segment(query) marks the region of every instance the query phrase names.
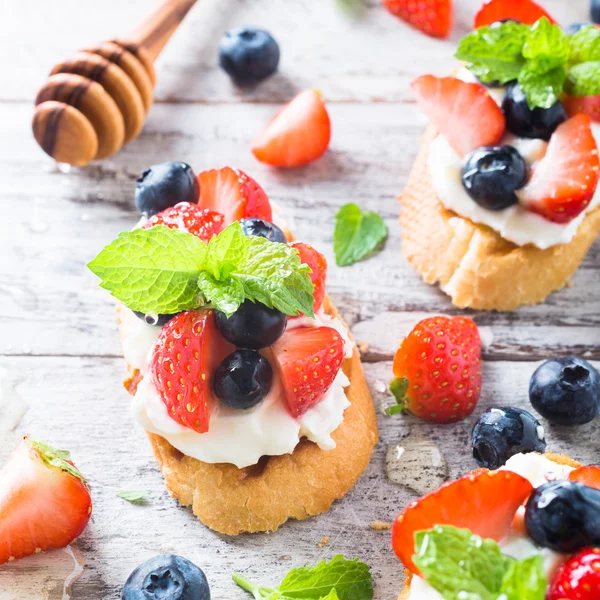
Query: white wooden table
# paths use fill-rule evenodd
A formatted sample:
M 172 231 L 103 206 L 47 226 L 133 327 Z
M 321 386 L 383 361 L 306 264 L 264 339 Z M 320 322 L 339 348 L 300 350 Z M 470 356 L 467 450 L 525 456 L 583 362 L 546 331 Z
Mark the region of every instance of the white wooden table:
M 0 461 L 4 461 L 24 431 L 71 451 L 77 464 L 91 481 L 95 513 L 84 535 L 73 546 L 74 555 L 86 566 L 71 593 L 75 600 L 116 599 L 129 572 L 141 561 L 159 552 L 180 553 L 205 568 L 215 599 L 240 600 L 247 596 L 230 582 L 233 569 L 271 585 L 295 565 L 311 564 L 339 553 L 359 557 L 372 565 L 378 599 L 392 600 L 400 588 L 403 569 L 390 550 L 389 532 L 372 530 L 371 521 L 392 521 L 399 510 L 418 493 L 475 467 L 466 446 L 472 420 L 443 428 L 408 417 L 387 418 L 379 408 L 392 400 L 386 390 L 394 350 L 409 326 L 424 314 L 458 312 L 441 292 L 424 284 L 401 256 L 396 196 L 406 180 L 424 122 L 409 93 L 408 82 L 422 72 L 446 73 L 453 67 L 452 47 L 470 24 L 477 0 L 457 1 L 457 25 L 449 42 L 430 39 L 408 28 L 371 0 L 361 19 L 351 20 L 330 0 L 201 0 L 158 61 L 156 99 L 142 135 L 114 158 L 67 174 L 59 173 L 30 137 L 31 101 L 52 65 L 81 47 L 126 31 L 154 4 L 149 0 L 54 0 L 3 0 L 0 7 L 0 262 Z M 256 178 L 281 206 L 295 233 L 325 252 L 331 264 L 328 288 L 359 340 L 366 342 L 365 370 L 380 416 L 381 439 L 369 468 L 353 491 L 327 514 L 309 521 L 290 523 L 274 534 L 229 538 L 211 533 L 167 495 L 143 432 L 133 424 L 121 380 L 125 371 L 117 337 L 113 303 L 84 265 L 120 231 L 131 227 L 137 217 L 133 202 L 134 177 L 149 164 L 172 159 L 186 160 L 198 170 L 227 164 L 241 168 Z M 545 304 L 508 314 L 474 313 L 475 320 L 494 341 L 485 351 L 483 394 L 477 414 L 489 405 L 510 403 L 528 407 L 527 384 L 538 360 L 570 352 L 600 362 L 600 243 L 595 244 L 567 289 L 552 295 Z M 324 158 L 307 168 L 276 172 L 254 161 L 248 143 L 280 104 L 305 87 L 318 87 L 326 98 L 333 123 L 333 142 Z M 252 23 L 269 29 L 281 44 L 282 58 L 279 74 L 250 92 L 241 93 L 217 67 L 216 47 L 224 29 Z M 349 200 L 382 214 L 390 230 L 387 245 L 379 256 L 345 269 L 334 268 L 331 244 L 334 214 Z M 64 599 L 65 581 L 73 572 L 73 556 L 59 550 L 0 567 L 0 600 Z M 549 447 L 586 462 L 598 461 L 599 422 L 574 429 L 548 427 Z M 586 1 L 548 0 L 542 3 L 563 23 L 586 19 Z M 153 492 L 146 506 L 133 506 L 114 496 L 123 489 L 147 489 Z M 398 445 L 407 449 L 397 468 L 386 475 L 386 457 L 394 459 Z M 331 541 L 321 549 L 317 544 L 326 534 Z

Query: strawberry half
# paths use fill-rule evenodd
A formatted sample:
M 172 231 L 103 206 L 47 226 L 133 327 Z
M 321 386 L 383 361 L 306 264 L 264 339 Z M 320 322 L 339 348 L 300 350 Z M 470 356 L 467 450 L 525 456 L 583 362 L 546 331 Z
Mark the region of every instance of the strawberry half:
M 329 116 L 320 93 L 316 90 L 310 89 L 300 93 L 271 118 L 263 130 L 252 143 L 252 152 L 259 161 L 277 167 L 296 167 L 305 165 L 317 159 L 327 150 L 331 136 L 331 126 Z
M 600 596 L 600 548 L 585 548 L 565 562 L 557 571 L 546 595 L 546 600 L 598 600 Z
M 339 333 L 332 327 L 320 327 L 298 328 L 287 330 L 272 348 L 277 359 L 290 413 L 295 417 L 301 416 L 310 408 L 321 401 L 331 386 L 341 367 L 344 356 L 344 343 Z
M 315 313 L 322 307 L 324 299 L 326 288 L 327 262 L 325 256 L 320 253 L 311 246 L 301 242 L 293 242 L 290 245 L 298 250 L 301 262 L 308 265 L 312 270 L 310 277 L 314 287 L 314 301 L 313 308 Z
M 207 243 L 214 236 L 222 231 L 224 223 L 224 218 L 222 214 L 211 210 L 200 208 L 198 205 L 186 202 L 182 202 L 157 214 L 152 217 L 144 224 L 143 228 L 148 229 L 158 225 L 164 225 L 172 229 L 177 229 L 189 232 L 195 235 Z
M 479 399 L 481 388 L 481 340 L 475 323 L 470 318 L 437 316 L 421 320 L 402 342 L 394 358 L 393 373 L 397 379 L 392 384 L 392 389 L 401 407 L 426 420 L 442 423 L 455 422 L 464 418 L 472 413 Z
M 474 20 L 474 28 L 483 27 L 504 19 L 513 19 L 524 24 L 533 24 L 542 17 L 546 17 L 552 24 L 556 23 L 549 13 L 539 5 L 531 0 L 488 0 L 477 13 Z
M 382 0 L 383 6 L 391 13 L 426 34 L 433 37 L 444 38 L 448 37 L 452 26 L 453 17 L 451 0 L 427 0 L 416 2 L 413 0 Z
M 592 120 L 596 122 L 600 122 L 600 95 L 592 96 L 574 96 L 566 94 L 562 95 L 561 100 L 568 114 L 572 116 L 579 113 L 583 113 L 589 115 Z
M 520 201 L 529 210 L 553 222 L 564 224 L 576 217 L 587 207 L 594 194 L 598 183 L 600 163 L 596 141 L 592 133 L 590 116 L 583 114 L 577 114 L 559 125 L 550 139 L 545 156 L 534 167 L 531 177 L 526 186 L 517 192 Z
M 262 188 L 256 181 L 240 170 L 229 167 L 214 169 L 201 172 L 197 177 L 200 186 L 199 207 L 219 212 L 225 216 L 225 226 L 244 218 L 259 218 L 269 221 L 273 219 L 271 206 L 267 195 Z
M 392 529 L 392 544 L 395 552 L 407 568 L 416 574 L 420 574 L 412 559 L 415 552 L 415 532 L 430 529 L 438 525 L 451 525 L 458 528 L 467 528 L 474 534 L 499 541 L 510 531 L 512 521 L 518 508 L 534 490 L 531 483 L 523 477 L 513 472 L 512 471 L 486 471 L 468 475 L 444 485 L 439 489 L 410 504 L 397 518 Z
M 576 481 L 586 486 L 600 490 L 600 467 L 596 466 L 582 466 L 570 472 L 569 477 L 570 481 Z
M 170 415 L 174 420 L 199 433 L 205 433 L 209 430 L 210 413 L 213 402 L 212 381 L 213 374 L 221 360 L 235 348 L 227 342 L 217 332 L 213 311 L 196 310 L 181 313 L 169 321 L 162 329 L 154 346 L 150 362 L 150 369 L 155 386 Z
M 412 82 L 411 87 L 420 106 L 436 128 L 447 140 L 457 153 L 464 155 L 478 147 L 497 143 L 503 135 L 505 128 L 505 118 L 503 112 L 483 86 L 477 83 L 470 83 L 451 77 L 438 78 L 432 75 L 422 75 Z
M 81 474 L 70 461 L 68 452 L 57 450 L 26 436 L 17 447 L 0 473 L 0 564 L 50 549 L 65 547 L 82 533 L 90 519 L 92 504 L 89 490 Z

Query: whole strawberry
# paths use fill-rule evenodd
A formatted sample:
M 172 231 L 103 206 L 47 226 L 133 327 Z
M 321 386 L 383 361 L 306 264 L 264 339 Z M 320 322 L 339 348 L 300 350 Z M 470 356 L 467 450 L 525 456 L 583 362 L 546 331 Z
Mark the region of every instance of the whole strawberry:
M 582 550 L 563 564 L 557 572 L 546 596 L 546 600 L 598 600 L 600 596 L 600 548 L 587 548 Z
M 470 318 L 437 316 L 427 318 L 419 322 L 401 344 L 394 358 L 393 371 L 396 378 L 390 386 L 399 404 L 388 410 L 388 415 L 403 409 L 424 419 L 440 423 L 449 423 L 461 420 L 472 413 L 479 399 L 481 387 L 481 340 L 475 323 Z

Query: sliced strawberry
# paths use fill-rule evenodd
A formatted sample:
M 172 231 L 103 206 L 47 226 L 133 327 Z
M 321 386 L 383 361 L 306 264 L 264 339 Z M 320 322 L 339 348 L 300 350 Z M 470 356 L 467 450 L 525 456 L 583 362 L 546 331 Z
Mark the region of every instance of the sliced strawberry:
M 429 36 L 443 38 L 448 37 L 452 26 L 453 14 L 451 0 L 427 0 L 416 2 L 413 0 L 382 0 L 382 4 L 389 12 L 398 17 Z
M 551 221 L 558 223 L 567 223 L 580 214 L 587 207 L 595 192 L 598 181 L 600 164 L 596 142 L 591 129 L 591 121 L 588 115 L 578 114 L 559 125 L 550 139 L 545 156 L 537 164 L 527 185 L 516 193 L 522 204 L 529 210 L 538 214 Z
M 70 460 L 68 452 L 53 449 L 45 444 L 31 440 L 27 435 L 17 447 L 0 473 L 0 565 L 10 560 L 18 559 L 48 549 L 65 547 L 82 533 L 90 519 L 92 504 L 89 490 L 82 476 Z
M 460 528 L 467 528 L 477 535 L 498 541 L 508 533 L 511 527 L 511 523 L 519 507 L 532 492 L 533 487 L 527 479 L 511 471 L 483 471 L 476 474 L 471 474 L 444 485 L 439 489 L 410 504 L 397 518 L 392 528 L 392 543 L 394 550 L 405 566 L 416 574 L 420 574 L 412 559 L 415 552 L 415 532 L 430 529 L 437 525 L 450 525 Z
M 432 75 L 423 75 L 412 82 L 411 87 L 419 104 L 436 128 L 447 140 L 457 153 L 463 155 L 480 146 L 496 144 L 505 131 L 505 117 L 500 108 L 482 85 L 463 81 L 452 77 L 439 78 Z
M 512 19 L 525 24 L 533 24 L 542 17 L 546 17 L 553 25 L 556 22 L 545 9 L 531 0 L 488 0 L 476 14 L 474 22 L 474 28 L 482 27 L 504 19 Z
M 297 249 L 299 253 L 301 262 L 308 265 L 312 270 L 310 277 L 314 286 L 314 304 L 313 306 L 315 313 L 322 307 L 326 290 L 327 262 L 325 256 L 320 253 L 311 246 L 301 242 L 292 242 L 291 246 Z
M 317 159 L 327 150 L 331 135 L 331 126 L 329 116 L 320 93 L 313 88 L 300 93 L 271 118 L 263 130 L 252 143 L 252 152 L 259 161 L 277 167 L 298 167 L 309 163 Z
M 571 116 L 580 113 L 584 113 L 590 116 L 591 119 L 596 122 L 600 122 L 600 95 L 592 96 L 575 96 L 564 94 L 562 95 L 561 100 L 567 112 Z
M 172 319 L 162 328 L 154 347 L 150 362 L 150 368 L 154 384 L 171 417 L 176 421 L 200 433 L 208 432 L 213 396 L 211 383 L 213 374 L 221 360 L 235 348 L 227 342 L 217 333 L 213 311 L 196 310 L 181 313 Z
M 222 231 L 224 224 L 224 218 L 222 214 L 215 211 L 201 208 L 197 205 L 186 202 L 182 202 L 157 214 L 152 217 L 144 224 L 143 228 L 148 229 L 158 225 L 164 225 L 172 229 L 178 229 L 192 233 L 207 243 L 214 236 Z
M 289 410 L 294 417 L 302 415 L 310 408 L 321 401 L 331 386 L 341 366 L 344 356 L 344 343 L 339 333 L 334 328 L 322 326 L 322 327 L 295 328 L 286 331 L 273 347 L 274 353 L 278 362 Z
M 584 485 L 600 490 L 600 466 L 583 466 L 572 471 L 569 475 L 569 479 L 583 484 Z
M 244 218 L 260 218 L 272 222 L 272 210 L 267 195 L 257 182 L 242 171 L 228 167 L 214 169 L 201 172 L 197 177 L 200 187 L 199 207 L 220 212 L 225 216 L 225 226 Z

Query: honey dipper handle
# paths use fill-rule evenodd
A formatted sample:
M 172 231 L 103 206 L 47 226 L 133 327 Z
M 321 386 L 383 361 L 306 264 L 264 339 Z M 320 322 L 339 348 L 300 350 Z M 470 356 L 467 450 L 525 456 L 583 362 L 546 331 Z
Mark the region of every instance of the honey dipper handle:
M 128 40 L 137 44 L 145 48 L 151 59 L 154 61 L 184 18 L 197 0 L 164 0 L 145 21 L 126 37 Z

